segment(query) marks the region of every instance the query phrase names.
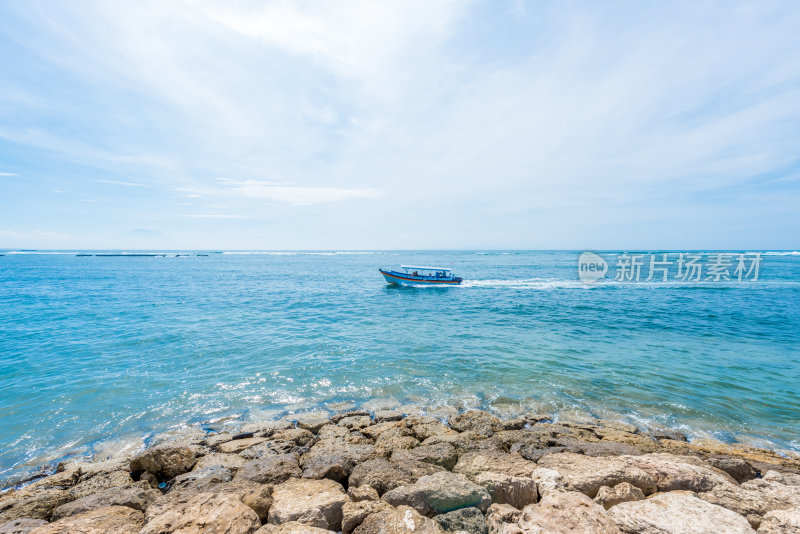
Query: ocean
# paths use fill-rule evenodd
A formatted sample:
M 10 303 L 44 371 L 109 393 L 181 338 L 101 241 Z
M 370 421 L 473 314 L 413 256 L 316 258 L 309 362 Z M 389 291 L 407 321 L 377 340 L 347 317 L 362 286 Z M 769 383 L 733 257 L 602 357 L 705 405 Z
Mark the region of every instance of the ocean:
M 64 458 L 102 456 L 123 448 L 137 448 L 160 433 L 193 427 L 207 431 L 319 408 L 338 409 L 372 401 L 374 406 L 481 407 L 502 414 L 536 411 L 559 417 L 591 416 L 683 430 L 693 439 L 704 437 L 800 452 L 800 252 L 768 252 L 760 256 L 758 279 L 681 281 L 602 279 L 590 285 L 578 280 L 578 251 L 181 252 L 181 256 L 79 256 L 73 251 L 0 251 L 0 479 L 6 486 Z M 466 281 L 459 287 L 406 288 L 387 285 L 376 269 L 404 264 L 449 266 Z M 615 252 L 597 252 L 613 267 L 621 262 Z

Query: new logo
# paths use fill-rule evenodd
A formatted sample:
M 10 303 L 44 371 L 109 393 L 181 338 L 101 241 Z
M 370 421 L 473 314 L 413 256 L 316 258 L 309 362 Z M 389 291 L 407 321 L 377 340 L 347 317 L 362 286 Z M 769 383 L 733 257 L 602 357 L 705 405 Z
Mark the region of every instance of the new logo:
M 585 283 L 592 283 L 604 277 L 608 270 L 608 264 L 603 258 L 593 252 L 584 251 L 579 258 L 578 267 L 578 272 L 580 280 Z

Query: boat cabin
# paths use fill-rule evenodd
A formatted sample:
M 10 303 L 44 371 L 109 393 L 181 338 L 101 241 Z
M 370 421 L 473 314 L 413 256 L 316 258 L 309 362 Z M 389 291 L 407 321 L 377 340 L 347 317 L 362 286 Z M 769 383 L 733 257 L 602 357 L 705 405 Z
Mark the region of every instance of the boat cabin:
M 401 265 L 401 268 L 409 275 L 414 277 L 439 279 L 452 278 L 452 269 L 443 268 L 441 267 L 419 266 Z

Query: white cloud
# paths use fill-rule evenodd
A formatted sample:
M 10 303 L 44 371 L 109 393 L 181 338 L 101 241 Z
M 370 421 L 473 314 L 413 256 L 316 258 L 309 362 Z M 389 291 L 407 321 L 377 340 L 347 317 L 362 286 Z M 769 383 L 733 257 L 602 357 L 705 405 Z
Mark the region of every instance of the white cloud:
M 188 2 L 116 4 L 90 0 L 78 10 L 69 4 L 48 4 L 36 10 L 19 9 L 18 49 L 53 69 L 59 84 L 14 88 L 24 121 L 2 120 L 0 138 L 47 155 L 57 177 L 63 160 L 98 172 L 48 185 L 87 198 L 94 194 L 89 181 L 133 186 L 140 178 L 152 194 L 151 216 L 209 218 L 224 204 L 230 216 L 255 218 L 262 234 L 285 222 L 304 240 L 322 226 L 356 246 L 392 246 L 392 236 L 357 223 L 370 217 L 423 218 L 440 229 L 436 234 L 410 228 L 404 246 L 470 246 L 469 238 L 485 235 L 485 244 L 524 246 L 576 245 L 576 227 L 587 228 L 586 241 L 609 234 L 608 213 L 630 213 L 630 235 L 646 231 L 648 213 L 680 213 L 691 218 L 688 205 L 730 217 L 743 207 L 788 211 L 767 202 L 768 196 L 789 204 L 796 192 L 800 140 L 795 127 L 800 119 L 800 11 L 790 4 L 742 4 L 723 9 L 713 4 L 599 5 L 449 2 Z M 144 216 L 134 196 L 121 191 L 102 200 L 118 214 Z M 753 185 L 788 188 L 770 195 L 744 194 Z M 687 235 L 688 222 L 675 224 L 674 239 Z M 757 221 L 766 236 L 774 223 L 766 217 Z M 192 209 L 175 202 L 198 198 Z M 58 127 L 70 123 L 69 136 Z
M 301 187 L 281 185 L 253 180 L 246 180 L 239 182 L 230 182 L 230 192 L 249 199 L 261 199 L 298 206 L 304 206 L 323 203 L 336 202 L 364 198 L 374 198 L 380 195 L 379 191 L 368 188 L 346 189 L 323 187 Z
M 381 196 L 381 191 L 371 188 L 347 188 L 295 186 L 268 181 L 217 179 L 218 186 L 198 189 L 179 188 L 180 191 L 191 192 L 188 197 L 192 198 L 205 197 L 219 198 L 232 197 L 250 200 L 262 200 L 295 206 L 302 206 L 359 199 L 376 198 Z
M 244 215 L 230 214 L 183 214 L 182 216 L 187 218 L 208 219 L 246 219 L 250 217 Z
M 8 177 L 19 176 L 19 174 L 18 173 L 4 172 L 0 172 L 0 176 Z
M 51 241 L 62 241 L 72 239 L 72 236 L 64 233 L 52 231 L 45 231 L 38 229 L 27 231 L 0 230 L 0 238 L 11 240 L 23 244 L 30 242 L 37 243 L 44 240 Z
M 130 187 L 143 187 L 144 184 L 134 182 L 119 180 L 98 179 L 94 182 L 108 184 L 125 186 Z

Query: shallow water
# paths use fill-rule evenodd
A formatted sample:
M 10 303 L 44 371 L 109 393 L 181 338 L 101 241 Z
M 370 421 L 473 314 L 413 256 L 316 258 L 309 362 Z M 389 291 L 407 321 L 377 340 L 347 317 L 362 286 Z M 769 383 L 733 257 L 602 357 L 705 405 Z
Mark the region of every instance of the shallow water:
M 347 253 L 231 253 L 181 257 L 80 257 L 70 254 L 6 253 L 0 260 L 0 479 L 7 480 L 27 474 L 34 466 L 67 456 L 91 454 L 118 440 L 138 439 L 187 424 L 219 425 L 226 420 L 264 419 L 318 406 L 377 398 L 428 405 L 480 406 L 500 411 L 532 410 L 559 413 L 567 411 L 681 428 L 694 434 L 800 451 L 800 253 L 765 254 L 758 283 L 603 283 L 585 286 L 577 278 L 578 252 L 413 252 Z M 467 279 L 461 287 L 401 288 L 386 285 L 376 269 L 404 263 L 443 264 Z

